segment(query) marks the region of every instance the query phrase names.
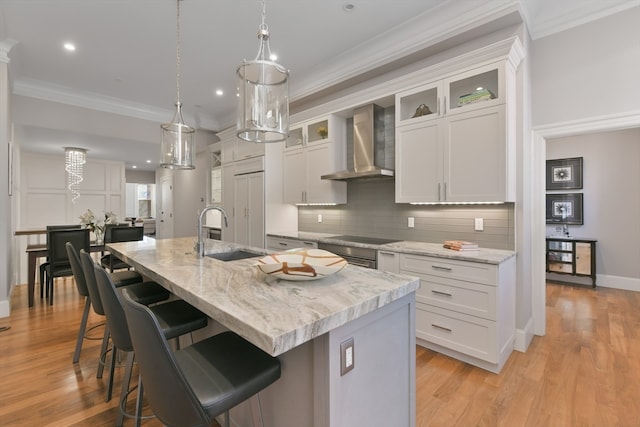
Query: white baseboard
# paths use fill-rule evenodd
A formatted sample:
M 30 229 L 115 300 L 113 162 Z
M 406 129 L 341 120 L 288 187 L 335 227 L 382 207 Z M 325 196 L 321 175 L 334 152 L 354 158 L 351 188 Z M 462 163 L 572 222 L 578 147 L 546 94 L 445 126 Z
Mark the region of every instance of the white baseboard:
M 514 350 L 522 352 L 526 352 L 533 338 L 533 317 L 530 317 L 525 325 L 524 329 L 516 329 L 515 336 L 514 346 Z
M 597 275 L 597 287 L 603 287 L 612 288 L 631 291 L 640 292 L 640 278 L 633 278 L 617 276 L 603 275 Z

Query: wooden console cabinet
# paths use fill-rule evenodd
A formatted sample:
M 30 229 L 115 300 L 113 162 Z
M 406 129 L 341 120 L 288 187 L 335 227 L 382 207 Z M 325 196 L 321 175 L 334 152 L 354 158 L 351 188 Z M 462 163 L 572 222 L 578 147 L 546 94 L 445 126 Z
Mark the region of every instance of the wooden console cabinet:
M 569 274 L 575 276 L 583 276 L 590 277 L 592 281 L 592 287 L 596 288 L 596 239 L 586 238 L 547 237 L 546 242 L 546 272 L 560 274 Z

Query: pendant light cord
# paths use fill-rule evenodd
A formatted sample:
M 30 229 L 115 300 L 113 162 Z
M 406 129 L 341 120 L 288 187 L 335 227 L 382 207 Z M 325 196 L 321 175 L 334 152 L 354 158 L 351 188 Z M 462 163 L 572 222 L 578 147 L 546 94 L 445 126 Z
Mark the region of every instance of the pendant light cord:
M 261 24 L 259 28 L 264 31 L 268 32 L 268 27 L 266 23 L 266 1 L 264 0 L 262 2 L 262 19 Z
M 177 97 L 176 102 L 180 104 L 180 2 L 183 0 L 177 0 L 177 33 L 176 40 L 177 40 L 176 47 L 176 65 L 177 73 L 176 71 L 177 79 L 176 77 Z

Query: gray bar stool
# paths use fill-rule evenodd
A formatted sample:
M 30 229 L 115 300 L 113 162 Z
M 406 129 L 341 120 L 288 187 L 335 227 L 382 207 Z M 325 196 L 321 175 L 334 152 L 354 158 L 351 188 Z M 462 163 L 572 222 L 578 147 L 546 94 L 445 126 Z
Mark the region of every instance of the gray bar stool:
M 127 358 L 120 400 L 120 413 L 116 421 L 116 426 L 121 426 L 125 416 L 134 418 L 138 426 L 142 416 L 142 403 L 143 387 L 140 377 L 137 385 L 138 393 L 135 415 L 126 412 L 127 397 L 133 389 L 129 389 L 134 359 L 134 350 L 129 331 L 129 327 L 119 292 L 117 291 L 106 270 L 100 266 L 95 265 L 94 269 L 97 281 L 99 293 L 105 310 L 113 344 L 113 352 L 111 362 L 110 373 L 113 378 L 115 363 L 115 354 L 116 350 L 127 352 Z M 206 315 L 183 300 L 177 300 L 161 304 L 149 308 L 159 323 L 164 338 L 169 340 L 202 328 L 206 326 L 208 319 Z M 135 293 L 131 292 L 131 287 L 124 287 L 130 297 L 135 299 Z
M 158 419 L 167 426 L 210 426 L 215 416 L 225 413 L 225 426 L 229 426 L 229 409 L 253 396 L 280 378 L 281 368 L 279 360 L 271 356 L 232 332 L 224 332 L 174 352 L 170 349 L 159 320 L 152 310 L 135 302 L 131 293 L 123 288 L 122 294 L 129 328 L 148 402 Z M 258 424 L 254 418 L 254 424 L 258 425 L 262 423 L 261 417 Z

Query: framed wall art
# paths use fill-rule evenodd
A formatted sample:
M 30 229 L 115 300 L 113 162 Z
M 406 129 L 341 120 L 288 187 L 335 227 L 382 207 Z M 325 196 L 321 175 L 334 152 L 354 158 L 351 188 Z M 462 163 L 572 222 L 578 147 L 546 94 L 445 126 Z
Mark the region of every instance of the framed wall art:
M 567 193 L 565 194 L 546 194 L 546 224 L 566 224 L 583 225 L 583 193 Z
M 558 159 L 546 161 L 546 190 L 552 190 L 579 189 L 583 188 L 583 157 L 575 157 L 577 158 Z

